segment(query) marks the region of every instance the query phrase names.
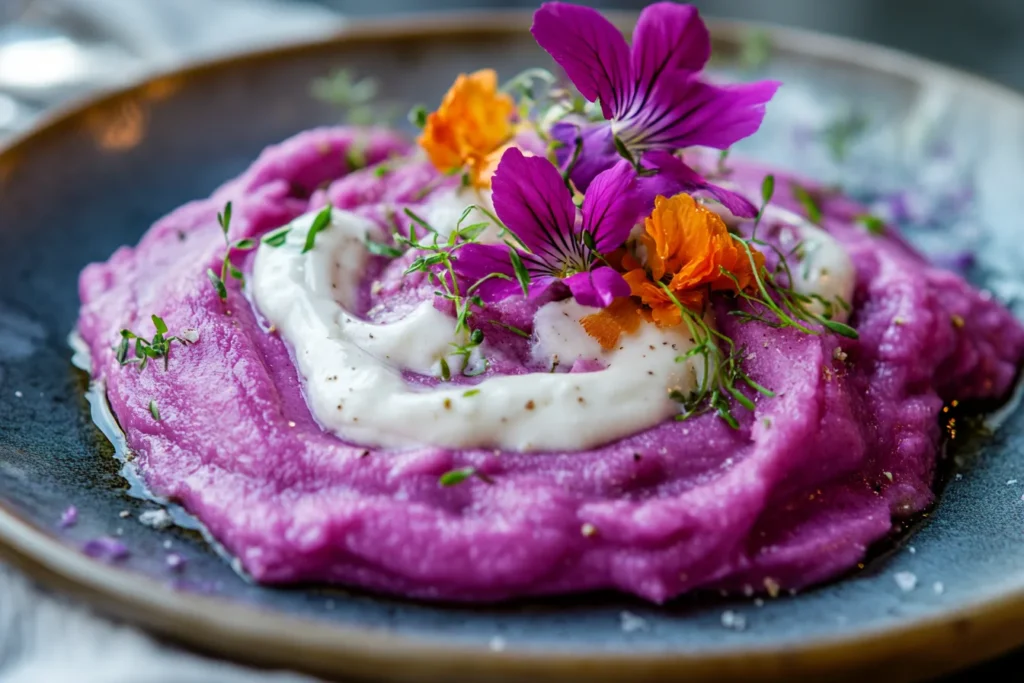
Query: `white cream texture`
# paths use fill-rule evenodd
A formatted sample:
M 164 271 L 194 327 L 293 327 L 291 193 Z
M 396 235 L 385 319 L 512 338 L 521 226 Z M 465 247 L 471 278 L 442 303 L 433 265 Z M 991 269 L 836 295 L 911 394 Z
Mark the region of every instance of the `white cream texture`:
M 403 370 L 439 377 L 442 356 L 454 372 L 462 370 L 461 358 L 453 355 L 454 320 L 425 301 L 403 319 L 381 325 L 358 319 L 350 314 L 368 256 L 365 239 L 382 239 L 375 224 L 349 212 L 334 210 L 330 226 L 317 235 L 314 249 L 301 254 L 314 213 L 295 219 L 285 244 L 277 248 L 260 244 L 250 282 L 257 307 L 294 351 L 310 408 L 321 425 L 345 440 L 368 446 L 405 447 L 495 448 L 520 451 L 589 449 L 649 428 L 679 412 L 679 404 L 668 396 L 673 390 L 688 394 L 700 386 L 704 364 L 700 353 L 683 363 L 675 360 L 693 346 L 685 326 L 663 329 L 645 323 L 636 334 L 623 336 L 617 349 L 606 351 L 584 332 L 578 320 L 595 310 L 569 300 L 547 304 L 535 315 L 533 356 L 544 367 L 569 367 L 579 359 L 597 361 L 604 369 L 580 373 L 546 372 L 485 378 L 473 387 L 443 383 L 434 388 L 410 385 L 403 379 Z M 806 252 L 813 261 L 796 273 L 798 290 L 851 300 L 854 270 L 848 256 L 828 234 L 798 218 L 793 221 L 806 245 L 813 239 L 819 246 Z M 454 225 L 465 206 L 476 198 L 442 195 L 422 212 L 434 226 Z M 469 361 L 476 368 L 490 352 L 486 340 Z M 472 215 L 464 225 L 482 219 Z

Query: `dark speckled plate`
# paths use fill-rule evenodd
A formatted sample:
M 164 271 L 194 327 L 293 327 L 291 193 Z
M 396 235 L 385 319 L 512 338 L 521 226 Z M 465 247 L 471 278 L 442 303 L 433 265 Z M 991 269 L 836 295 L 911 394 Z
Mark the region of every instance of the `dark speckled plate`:
M 264 146 L 305 128 L 337 120 L 340 113 L 309 98 L 309 81 L 340 65 L 380 79 L 383 97 L 399 106 L 436 101 L 457 72 L 494 64 L 506 75 L 545 61 L 526 31 L 529 17 L 519 14 L 356 28 L 338 40 L 234 59 L 172 74 L 60 115 L 0 152 L 0 545 L 3 555 L 44 582 L 93 602 L 101 609 L 193 646 L 250 662 L 296 667 L 328 676 L 355 675 L 399 681 L 507 680 L 558 681 L 794 680 L 803 677 L 910 680 L 930 676 L 998 653 L 1024 642 L 1024 415 L 1010 409 L 995 435 L 961 433 L 947 460 L 948 484 L 928 519 L 875 553 L 865 569 L 824 587 L 764 602 L 701 596 L 659 608 L 606 594 L 487 607 L 439 606 L 318 588 L 274 590 L 245 583 L 193 530 L 151 530 L 135 520 L 155 503 L 133 496 L 110 446 L 89 418 L 85 376 L 71 366 L 67 338 L 78 308 L 76 281 L 80 268 L 139 238 L 152 221 L 185 201 L 202 196 L 244 168 Z M 786 81 L 760 136 L 744 145 L 744 152 L 831 182 L 893 214 L 935 256 L 965 266 L 957 251 L 967 244 L 979 253 L 970 275 L 1001 297 L 1016 298 L 1020 285 L 1018 237 L 1024 211 L 1024 99 L 973 78 L 885 50 L 791 31 L 771 30 L 772 57 L 769 63 L 744 67 L 734 59 L 750 28 L 718 25 L 717 64 L 741 77 L 770 76 Z M 89 559 L 76 550 L 86 539 L 120 533 L 133 554 L 114 568 Z M 80 510 L 78 525 L 60 532 L 55 524 L 71 502 Z M 177 575 L 166 568 L 166 541 L 189 562 Z

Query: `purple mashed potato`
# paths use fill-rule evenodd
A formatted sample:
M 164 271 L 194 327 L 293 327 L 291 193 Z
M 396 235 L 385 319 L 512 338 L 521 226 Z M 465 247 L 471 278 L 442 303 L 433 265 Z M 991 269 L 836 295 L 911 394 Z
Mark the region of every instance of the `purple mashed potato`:
M 853 220 L 863 209 L 839 196 L 823 199 L 824 226 L 848 249 L 858 273 L 852 320 L 861 339 L 810 335 L 724 318 L 723 330 L 748 349 L 747 372 L 778 395 L 758 398 L 756 413 L 737 409 L 742 428 L 734 430 L 713 414 L 663 424 L 594 450 L 566 453 L 524 453 L 426 447 L 398 452 L 347 444 L 319 427 L 308 410 L 287 345 L 263 328 L 249 301 L 233 284 L 226 306 L 219 301 L 204 272 L 218 267 L 225 246 L 214 216 L 229 199 L 235 203 L 231 238 L 260 235 L 330 201 L 383 222 L 388 204 L 400 210 L 423 201 L 417 194 L 436 176 L 430 167 L 411 161 L 379 177 L 370 169 L 347 174 L 346 150 L 358 139 L 370 164 L 410 151 L 409 144 L 389 132 L 321 128 L 268 149 L 244 175 L 159 221 L 135 248 L 121 248 L 106 263 L 89 265 L 82 274 L 79 331 L 92 350 L 94 377 L 102 382 L 141 474 L 154 493 L 182 502 L 260 583 L 329 582 L 430 599 L 483 600 L 612 588 L 659 602 L 693 589 L 764 590 L 799 588 L 836 576 L 855 565 L 899 520 L 930 505 L 944 402 L 1004 398 L 1024 352 L 1024 331 L 1006 309 L 953 274 L 932 267 L 895 236 L 872 236 Z M 164 318 L 173 334 L 189 327 L 199 331 L 197 344 L 173 347 L 167 371 L 159 361 L 143 370 L 119 365 L 112 350 L 123 327 L 150 336 L 154 312 Z M 423 292 L 376 265 L 385 286 L 371 303 L 396 311 Z M 439 475 L 465 465 L 486 473 L 494 483 L 473 479 L 449 488 L 438 486 Z M 764 169 L 739 166 L 732 179 L 756 189 Z M 521 372 L 512 340 L 493 372 Z M 515 325 L 530 324 L 523 311 L 510 304 L 491 312 Z M 779 174 L 775 202 L 799 210 Z M 151 400 L 159 406 L 160 421 L 150 413 Z

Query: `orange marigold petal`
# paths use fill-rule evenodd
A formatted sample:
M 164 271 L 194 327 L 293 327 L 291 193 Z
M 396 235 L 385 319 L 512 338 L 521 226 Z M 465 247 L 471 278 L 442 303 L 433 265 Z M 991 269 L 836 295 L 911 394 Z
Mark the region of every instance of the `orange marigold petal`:
M 510 95 L 498 91 L 497 76 L 495 70 L 485 69 L 466 75 L 460 75 L 444 97 L 438 110 L 430 115 L 418 142 L 426 151 L 431 161 L 438 169 L 446 172 L 468 165 L 473 169 L 486 168 L 488 157 L 510 139 L 515 131 L 512 122 L 516 104 Z
M 585 331 L 598 342 L 605 349 L 614 349 L 623 333 L 629 334 L 638 330 L 643 320 L 637 305 L 628 297 L 623 297 L 615 300 L 611 305 L 597 313 L 586 316 L 580 321 Z

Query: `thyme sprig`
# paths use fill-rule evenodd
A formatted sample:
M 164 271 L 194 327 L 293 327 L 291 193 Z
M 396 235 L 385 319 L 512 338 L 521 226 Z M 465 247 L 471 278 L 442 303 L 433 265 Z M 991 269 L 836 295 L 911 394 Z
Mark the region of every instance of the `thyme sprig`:
M 238 281 L 244 286 L 244 274 L 230 261 L 233 250 L 248 251 L 256 247 L 255 241 L 249 238 L 244 238 L 232 242 L 229 237 L 230 226 L 232 217 L 232 204 L 229 200 L 222 211 L 217 214 L 217 220 L 222 232 L 226 246 L 219 275 L 211 268 L 207 269 L 207 275 L 217 294 L 222 302 L 226 301 L 228 295 L 227 284 L 229 276 Z
M 163 319 L 154 314 L 151 318 L 156 332 L 150 340 L 128 329 L 122 329 L 120 342 L 116 349 L 116 359 L 121 366 L 132 364 L 137 364 L 141 372 L 151 360 L 163 358 L 165 371 L 168 366 L 171 345 L 176 342 L 188 347 L 197 336 L 190 336 L 186 333 L 181 336 L 168 336 L 168 327 Z M 128 355 L 134 340 L 134 351 L 132 357 Z
M 732 339 L 712 327 L 703 317 L 682 304 L 666 283 L 658 283 L 679 311 L 695 346 L 677 358 L 675 362 L 685 362 L 699 355 L 703 358 L 701 383 L 697 390 L 687 395 L 677 390 L 670 391 L 670 397 L 682 404 L 682 412 L 676 416 L 676 420 L 685 420 L 713 409 L 731 428 L 738 429 L 740 424 L 732 412 L 730 398 L 749 410 L 754 410 L 755 405 L 740 389 L 744 385 L 768 397 L 775 397 L 774 393 L 751 378 L 742 367 L 743 350 L 737 347 Z
M 403 213 L 426 233 L 423 238 L 412 225 L 406 235 L 396 229 L 394 236 L 395 243 L 422 253 L 416 257 L 405 270 L 404 275 L 422 271 L 438 288 L 434 294 L 452 302 L 455 308 L 456 320 L 454 332 L 463 339 L 450 345 L 454 348 L 452 355 L 463 358 L 462 371 L 463 376 L 475 376 L 484 373 L 488 366 L 485 358 L 481 367 L 471 370 L 469 363 L 473 351 L 484 342 L 484 331 L 479 328 L 471 330 L 469 322 L 474 310 L 483 310 L 487 305 L 477 293 L 480 286 L 491 278 L 510 279 L 502 273 L 492 273 L 472 284 L 463 291 L 456 276 L 452 258 L 462 247 L 475 241 L 489 224 L 485 222 L 463 225 L 475 209 L 493 219 L 492 213 L 477 205 L 470 205 L 465 208 L 453 229 L 446 238 L 426 220 L 407 207 Z M 451 370 L 446 358 L 442 357 L 440 363 L 442 380 L 451 381 Z

